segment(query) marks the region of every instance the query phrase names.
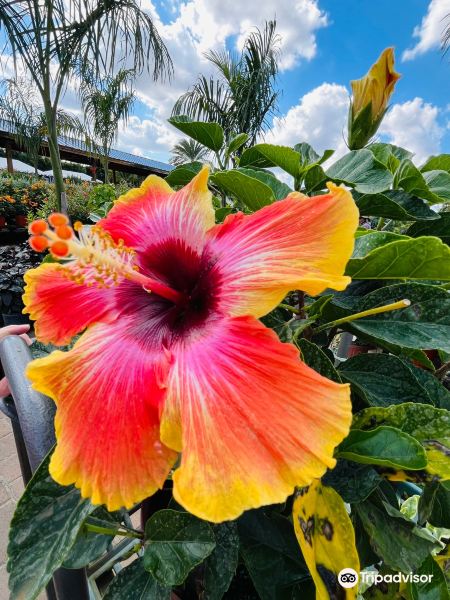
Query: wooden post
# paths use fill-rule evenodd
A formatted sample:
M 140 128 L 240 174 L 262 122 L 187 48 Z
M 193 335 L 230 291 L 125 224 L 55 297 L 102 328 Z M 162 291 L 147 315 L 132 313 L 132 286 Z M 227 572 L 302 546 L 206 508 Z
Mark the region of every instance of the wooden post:
M 116 170 L 114 169 L 112 169 L 113 182 L 115 186 L 117 183 Z
M 6 145 L 6 149 L 7 169 L 8 173 L 14 173 L 13 163 L 12 154 L 12 149 L 11 142 L 7 140 Z

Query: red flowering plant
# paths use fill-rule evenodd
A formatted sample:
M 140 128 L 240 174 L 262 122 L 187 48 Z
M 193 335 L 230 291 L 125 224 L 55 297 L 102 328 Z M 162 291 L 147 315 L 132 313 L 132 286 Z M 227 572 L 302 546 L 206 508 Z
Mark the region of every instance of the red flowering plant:
M 13 597 L 35 599 L 58 567 L 77 568 L 92 565 L 115 535 L 133 539 L 122 559 L 135 558 L 111 582 L 104 596 L 109 600 L 146 598 L 216 599 L 357 598 L 358 591 L 370 598 L 379 593 L 377 576 L 399 572 L 417 576 L 405 584 L 391 578 L 389 592 L 400 598 L 419 598 L 419 577 L 433 573 L 433 593 L 447 594 L 444 573 L 449 522 L 449 454 L 450 394 L 445 386 L 450 344 L 448 218 L 430 209 L 450 186 L 445 157 L 434 157 L 418 170 L 406 150 L 384 143 L 350 152 L 329 166 L 306 142 L 290 148 L 261 143 L 240 153 L 237 143 L 225 144 L 221 125 L 176 118 L 170 122 L 215 153 L 221 168 L 212 172 L 197 163 L 179 166 L 164 180 L 154 176 L 119 198 L 109 213 L 93 227 L 71 226 L 64 215 L 54 214 L 30 224 L 32 248 L 50 252 L 55 262 L 45 262 L 26 274 L 25 304 L 40 342 L 60 347 L 31 362 L 26 373 L 33 387 L 54 399 L 57 445 L 35 474 L 19 503 L 11 528 L 8 569 Z M 142 505 L 143 526 L 132 526 L 125 511 Z M 294 189 L 277 179 L 271 169 L 279 167 L 292 177 Z M 357 227 L 361 215 L 369 228 Z M 231 157 L 234 169 L 224 168 Z

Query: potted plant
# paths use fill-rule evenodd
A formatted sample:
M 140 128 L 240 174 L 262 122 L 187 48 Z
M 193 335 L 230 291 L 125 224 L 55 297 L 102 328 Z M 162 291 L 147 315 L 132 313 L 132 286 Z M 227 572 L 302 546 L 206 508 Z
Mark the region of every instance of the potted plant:
M 9 221 L 15 213 L 14 207 L 15 201 L 11 196 L 7 195 L 5 196 L 0 196 L 0 229 L 3 229 L 5 226 L 7 221 Z
M 27 214 L 28 210 L 27 205 L 20 201 L 15 204 L 15 223 L 16 227 L 21 228 L 25 228 L 27 225 Z

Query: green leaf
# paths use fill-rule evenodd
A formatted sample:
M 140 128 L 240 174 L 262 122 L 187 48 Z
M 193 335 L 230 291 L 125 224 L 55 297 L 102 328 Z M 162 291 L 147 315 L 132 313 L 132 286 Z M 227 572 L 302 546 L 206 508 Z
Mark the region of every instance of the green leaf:
M 275 199 L 278 200 L 286 198 L 286 196 L 292 192 L 291 188 L 286 184 L 282 182 L 274 175 L 270 172 L 262 170 L 258 170 L 243 168 L 239 168 L 238 171 L 243 173 L 251 177 L 255 178 L 264 183 L 271 188 Z
M 301 164 L 303 168 L 309 166 L 323 163 L 334 154 L 334 150 L 329 149 L 325 150 L 322 156 L 316 153 L 314 149 L 307 142 L 302 142 L 294 146 L 294 150 L 300 154 L 301 158 Z
M 311 194 L 320 190 L 324 190 L 326 182 L 330 179 L 325 173 L 323 169 L 320 165 L 312 165 L 306 172 L 304 179 L 304 185 L 306 193 Z
M 376 194 L 362 194 L 354 193 L 354 198 L 361 215 L 367 216 L 388 218 L 398 220 L 418 221 L 427 220 L 437 220 L 439 217 L 427 204 L 424 200 L 400 190 L 388 190 L 384 192 Z
M 54 481 L 48 473 L 50 454 L 38 468 L 19 501 L 11 523 L 8 550 L 9 585 L 12 599 L 19 598 L 34 600 L 46 586 L 56 569 L 60 567 L 69 554 L 84 520 L 95 509 L 88 500 L 81 498 L 80 493 L 74 486 L 61 486 Z
M 422 444 L 425 449 L 428 462 L 426 470 L 444 481 L 450 479 L 450 412 L 444 409 L 439 409 L 426 404 L 405 403 L 400 405 L 394 405 L 387 408 L 378 407 L 365 409 L 354 415 L 353 426 L 359 429 L 369 430 L 379 426 L 390 426 L 401 430 L 413 437 Z
M 419 567 L 435 546 L 432 542 L 418 535 L 414 525 L 401 518 L 395 518 L 387 514 L 386 510 L 378 506 L 369 499 L 359 504 L 353 505 L 369 537 L 370 543 L 377 555 L 381 557 L 387 566 L 396 571 L 407 573 L 414 571 Z
M 291 522 L 279 515 L 267 516 L 262 509 L 245 512 L 238 520 L 241 555 L 250 575 L 255 588 L 262 600 L 284 600 L 287 589 L 310 576 L 302 559 Z
M 277 166 L 294 177 L 299 177 L 301 170 L 301 157 L 300 153 L 289 147 L 262 143 L 254 146 L 244 151 L 240 160 L 240 167 L 250 166 L 264 168 Z
M 234 153 L 238 150 L 246 143 L 249 138 L 249 135 L 245 133 L 240 133 L 233 137 L 232 139 L 229 143 L 227 149 L 227 155 L 229 156 Z
M 354 391 L 369 405 L 376 406 L 388 406 L 392 404 L 400 404 L 404 402 L 427 402 L 434 404 L 410 369 L 401 359 L 393 355 L 385 354 L 361 354 L 348 359 L 340 365 L 339 372 L 342 380 L 350 382 Z
M 171 186 L 183 186 L 189 183 L 200 171 L 203 166 L 202 162 L 190 162 L 192 163 L 187 163 L 173 169 L 168 175 L 165 180 Z
M 230 207 L 222 207 L 215 210 L 215 222 L 218 223 L 222 223 L 227 216 L 233 212 L 233 209 Z
M 442 155 L 433 156 L 429 157 L 425 164 L 419 169 L 423 172 L 435 170 L 441 170 L 446 171 L 450 173 L 450 154 L 440 154 Z
M 346 503 L 354 503 L 363 501 L 374 492 L 382 480 L 381 476 L 377 472 L 373 467 L 339 458 L 335 466 L 332 470 L 328 470 L 322 479 L 324 485 L 333 487 L 339 494 Z
M 341 379 L 339 374 L 334 367 L 332 363 L 325 353 L 321 349 L 319 346 L 303 338 L 297 341 L 297 344 L 301 352 L 302 358 L 305 363 L 313 369 L 325 377 L 341 384 Z
M 408 237 L 400 234 L 390 232 L 378 231 L 370 231 L 356 237 L 355 242 L 354 250 L 352 254 L 352 259 L 363 258 L 367 256 L 372 251 L 395 241 L 408 240 Z
M 211 178 L 211 181 L 227 193 L 233 195 L 246 205 L 250 210 L 255 211 L 266 205 L 271 204 L 275 199 L 272 189 L 267 185 L 258 179 L 245 173 L 241 170 L 234 169 L 229 171 L 216 172 Z
M 145 530 L 146 546 L 144 556 L 144 566 L 161 585 L 170 587 L 182 584 L 191 570 L 211 554 L 215 547 L 215 541 L 213 531 L 208 523 L 199 519 L 188 513 L 166 509 L 156 512 L 147 522 Z
M 441 170 L 426 171 L 423 176 L 430 191 L 432 193 L 442 202 L 448 202 L 450 199 L 450 175 L 448 172 Z
M 417 367 L 408 360 L 403 360 L 404 364 L 412 373 L 423 390 L 423 398 L 422 403 L 432 404 L 438 408 L 442 408 L 450 410 L 450 391 L 446 389 L 434 374 L 422 368 Z
M 407 150 L 392 144 L 382 143 L 374 143 L 367 146 L 367 149 L 371 151 L 379 161 L 385 165 L 393 174 L 396 171 L 401 161 L 406 158 L 412 158 L 413 154 Z
M 425 452 L 420 444 L 411 436 L 395 428 L 387 426 L 381 426 L 373 430 L 367 431 L 352 429 L 349 434 L 340 445 L 337 452 L 337 456 L 365 464 L 374 464 L 389 467 L 412 470 L 424 469 L 427 464 Z
M 365 149 L 352 151 L 344 156 L 326 170 L 326 176 L 337 182 L 341 182 L 355 188 L 356 191 L 363 193 L 374 194 L 389 189 L 392 183 L 392 176 L 385 166 L 374 157 L 373 153 Z
M 450 248 L 439 239 L 434 237 L 422 237 L 418 238 L 404 239 L 395 241 L 374 249 L 365 256 L 352 259 L 347 263 L 346 274 L 355 279 L 401 279 L 450 281 Z M 363 236 L 363 239 L 370 236 Z
M 406 232 L 406 235 L 416 238 L 423 236 L 432 236 L 440 238 L 445 244 L 450 245 L 450 213 L 441 213 L 436 220 L 428 222 L 414 223 L 410 226 Z
M 228 589 L 237 569 L 239 556 L 239 540 L 236 522 L 232 521 L 212 526 L 215 535 L 216 547 L 204 562 L 204 572 L 202 600 L 220 600 Z
M 429 485 L 434 486 L 435 490 L 432 496 L 432 500 L 429 512 L 428 512 L 426 520 L 431 525 L 435 527 L 450 529 L 450 491 L 445 488 L 444 486 L 437 482 L 433 482 Z M 422 499 L 425 494 L 425 490 L 419 501 L 419 515 L 420 513 Z
M 104 535 L 89 531 L 86 527 L 86 520 L 79 532 L 75 542 L 70 551 L 63 564 L 64 567 L 70 569 L 77 569 L 85 567 L 91 562 L 95 560 L 105 553 L 114 536 L 110 535 Z M 112 525 L 120 525 L 111 514 L 103 507 L 97 507 L 88 519 L 95 518 L 101 519 Z
M 168 119 L 168 122 L 181 131 L 193 139 L 210 149 L 216 152 L 220 151 L 224 142 L 224 135 L 222 127 L 218 123 L 193 121 L 188 116 L 177 116 Z
M 123 569 L 122 569 L 109 586 L 106 594 L 103 600 L 170 600 L 171 596 L 171 592 L 170 588 L 161 586 L 154 578 L 144 567 L 143 558 L 139 558 Z
M 419 567 L 416 573 L 419 577 L 426 576 L 429 581 L 419 582 L 409 582 L 408 587 L 411 600 L 449 600 L 450 597 L 444 574 L 439 566 L 432 556 L 428 556 Z
M 423 175 L 410 159 L 404 159 L 399 166 L 394 176 L 394 180 L 393 185 L 395 189 L 400 188 L 414 196 L 424 199 L 433 204 L 442 201 L 439 197 L 431 191 Z
M 314 323 L 317 317 L 312 318 L 302 319 L 297 319 L 293 318 L 288 321 L 276 326 L 272 327 L 282 342 L 292 342 L 298 345 L 299 339 L 300 334 L 313 323 Z

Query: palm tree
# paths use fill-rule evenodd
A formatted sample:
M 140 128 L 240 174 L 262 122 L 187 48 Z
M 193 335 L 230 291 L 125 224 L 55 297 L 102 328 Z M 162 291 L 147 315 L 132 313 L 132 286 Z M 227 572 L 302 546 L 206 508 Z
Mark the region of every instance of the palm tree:
M 198 161 L 208 161 L 209 152 L 208 149 L 201 144 L 191 139 L 184 139 L 174 145 L 171 151 L 172 156 L 170 159 L 170 163 L 175 166 L 179 166 L 186 163 Z
M 117 74 L 104 78 L 101 82 L 97 81 L 91 68 L 85 73 L 80 92 L 86 119 L 86 125 L 92 142 L 102 162 L 105 174 L 105 183 L 109 183 L 109 174 L 108 167 L 110 150 L 113 142 L 117 137 L 119 120 L 128 121 L 130 110 L 135 100 L 135 95 L 131 85 L 135 74 L 133 70 L 120 69 Z
M 11 79 L 5 79 L 0 84 L 0 118 L 5 119 L 13 126 L 13 134 L 18 144 L 24 148 L 37 174 L 38 170 L 38 163 L 42 150 L 42 146 L 47 139 L 48 133 L 44 110 L 37 97 L 35 87 L 30 81 Z M 56 124 L 57 134 L 80 137 L 84 134 L 84 126 L 77 117 L 59 108 L 56 113 Z
M 278 70 L 277 61 L 279 49 L 279 37 L 276 33 L 276 21 L 268 21 L 262 32 L 258 29 L 252 32 L 245 41 L 241 55 L 237 56 L 225 50 L 220 52 L 208 51 L 205 56 L 217 69 L 218 77 L 211 76 L 209 80 L 202 75 L 190 90 L 181 96 L 174 105 L 172 115 L 186 115 L 194 119 L 217 122 L 223 127 L 227 141 L 238 133 L 246 133 L 250 136 L 246 144 L 250 147 L 269 125 L 269 117 L 275 112 L 279 93 L 275 89 L 275 83 Z
M 156 29 L 150 16 L 140 8 L 139 0 L 0 0 L 0 33 L 4 41 L 3 51 L 12 56 L 15 66 L 19 61 L 32 79 L 42 99 L 47 130 L 50 157 L 59 201 L 63 198 L 64 185 L 57 138 L 57 118 L 59 101 L 70 78 L 76 73 L 82 73 L 93 65 L 96 77 L 111 75 L 119 64 L 126 58 L 136 72 L 142 72 L 143 68 L 152 66 L 154 79 L 172 74 L 172 64 L 169 54 Z

